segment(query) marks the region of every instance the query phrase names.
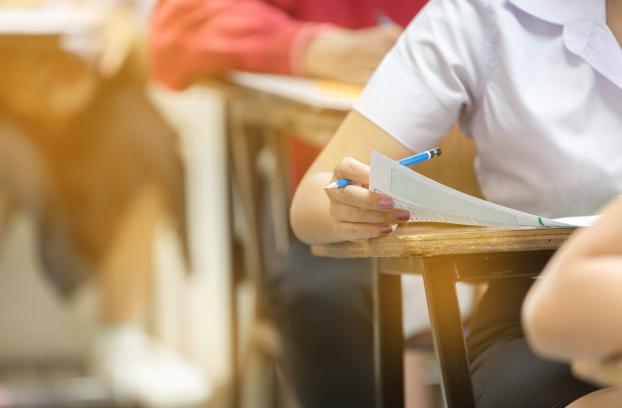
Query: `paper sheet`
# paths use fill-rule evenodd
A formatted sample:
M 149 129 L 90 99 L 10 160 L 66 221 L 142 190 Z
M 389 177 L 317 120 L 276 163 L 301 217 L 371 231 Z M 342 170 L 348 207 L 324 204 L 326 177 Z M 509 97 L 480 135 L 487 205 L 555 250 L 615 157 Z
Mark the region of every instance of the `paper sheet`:
M 392 197 L 395 201 L 396 207 L 406 209 L 411 212 L 411 222 L 434 222 L 469 225 L 486 226 L 546 227 L 561 227 L 584 226 L 590 225 L 596 217 L 578 217 L 553 220 L 519 211 L 489 202 L 463 193 L 429 179 L 373 150 L 371 161 L 371 171 L 370 190 L 382 193 Z
M 234 71 L 229 74 L 229 78 L 233 83 L 263 92 L 321 108 L 345 111 L 351 110 L 360 93 L 361 89 L 348 85 L 336 83 L 329 81 L 321 81 L 310 79 L 267 74 L 261 74 L 237 71 Z
M 556 221 L 575 226 L 580 227 L 588 227 L 595 223 L 599 216 L 594 214 L 593 216 L 571 217 L 557 218 Z
M 0 35 L 46 35 L 87 33 L 102 22 L 102 15 L 95 10 L 75 9 L 64 7 L 26 7 L 22 8 L 14 7 L 0 7 Z

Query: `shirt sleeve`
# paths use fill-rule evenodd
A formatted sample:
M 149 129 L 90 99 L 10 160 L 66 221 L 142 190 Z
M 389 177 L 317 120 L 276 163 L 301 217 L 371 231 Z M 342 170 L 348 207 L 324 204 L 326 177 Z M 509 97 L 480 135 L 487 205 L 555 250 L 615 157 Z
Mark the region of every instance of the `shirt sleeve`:
M 259 0 L 162 0 L 152 14 L 150 42 L 150 58 L 154 76 L 161 83 L 175 89 L 184 88 L 200 77 L 220 73 L 230 69 L 234 69 L 281 74 L 296 74 L 302 69 L 299 65 L 304 47 L 321 28 L 319 24 L 296 21 L 276 7 Z
M 446 135 L 458 119 L 463 124 L 478 103 L 487 75 L 489 41 L 487 16 L 489 6 L 477 0 L 432 0 L 411 23 L 395 46 L 388 54 L 370 80 L 355 107 L 357 111 L 380 127 L 409 149 L 418 151 L 434 147 Z

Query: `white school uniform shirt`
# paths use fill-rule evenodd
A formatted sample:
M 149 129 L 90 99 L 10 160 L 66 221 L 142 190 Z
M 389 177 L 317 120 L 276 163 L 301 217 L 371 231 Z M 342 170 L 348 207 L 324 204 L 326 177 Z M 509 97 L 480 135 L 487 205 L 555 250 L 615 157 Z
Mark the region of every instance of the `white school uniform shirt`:
M 458 119 L 465 134 L 474 138 L 479 154 L 476 163 L 476 171 L 483 195 L 490 201 L 547 217 L 576 216 L 593 214 L 611 198 L 622 191 L 622 50 L 606 24 L 605 0 L 432 0 L 415 19 L 376 71 L 354 108 L 414 152 L 434 147 Z
M 605 0 L 431 0 L 408 28 L 393 50 L 386 56 L 354 108 L 413 151 L 421 151 L 436 146 L 458 120 L 464 133 L 475 139 L 479 154 L 475 165 L 482 192 L 488 200 L 514 208 L 549 217 L 592 215 L 613 196 L 622 192 L 622 50 L 605 23 Z M 429 325 L 422 280 L 407 276 L 403 281 L 405 333 L 411 334 Z M 470 289 L 458 286 L 458 293 L 462 311 L 465 315 L 473 302 Z

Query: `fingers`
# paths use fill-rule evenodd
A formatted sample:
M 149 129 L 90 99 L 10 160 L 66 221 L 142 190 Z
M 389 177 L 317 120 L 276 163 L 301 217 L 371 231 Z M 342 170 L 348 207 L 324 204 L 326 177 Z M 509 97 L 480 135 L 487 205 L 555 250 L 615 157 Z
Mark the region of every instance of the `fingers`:
M 383 211 L 388 211 L 393 210 L 395 206 L 394 202 L 391 198 L 384 195 L 372 192 L 366 188 L 353 185 L 350 185 L 342 189 L 330 189 L 325 191 L 332 201 L 368 210 Z
M 395 225 L 409 221 L 410 217 L 409 211 L 396 208 L 393 199 L 385 195 L 372 192 L 368 189 L 370 170 L 368 165 L 352 158 L 345 158 L 338 163 L 334 171 L 333 179 L 348 179 L 361 185 L 350 185 L 342 189 L 330 189 L 325 191 L 331 202 L 331 217 L 335 232 L 345 240 L 358 240 L 374 238 L 389 234 L 394 231 Z
M 368 165 L 350 157 L 346 157 L 338 163 L 334 170 L 334 176 L 336 179 L 340 179 L 344 178 L 368 187 L 369 182 L 370 168 Z
M 381 237 L 389 234 L 394 231 L 394 226 L 389 224 L 372 224 L 362 223 L 336 222 L 334 226 L 335 231 L 346 240 L 351 241 L 363 240 L 368 239 Z
M 338 202 L 334 202 L 331 207 L 332 217 L 334 221 L 341 222 L 370 223 L 375 224 L 397 224 L 407 222 L 410 218 L 410 214 L 407 210 L 399 209 L 395 209 L 388 211 L 379 211 L 369 210 L 345 204 Z

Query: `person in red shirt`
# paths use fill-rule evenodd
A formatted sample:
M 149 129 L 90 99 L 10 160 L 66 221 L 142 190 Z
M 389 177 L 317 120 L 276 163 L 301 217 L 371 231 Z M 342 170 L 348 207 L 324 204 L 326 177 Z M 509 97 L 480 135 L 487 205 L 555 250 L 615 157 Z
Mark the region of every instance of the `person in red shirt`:
M 220 74 L 231 69 L 277 74 L 316 77 L 363 85 L 371 75 L 383 57 L 399 37 L 401 30 L 425 4 L 426 0 L 198 0 L 161 0 L 152 14 L 150 40 L 150 56 L 153 74 L 157 81 L 172 89 L 183 89 L 203 77 Z M 293 137 L 289 149 L 293 187 L 295 187 L 319 152 L 317 148 L 307 145 Z
M 363 85 L 367 81 L 385 54 L 394 44 L 402 30 L 425 4 L 427 0 L 161 0 L 152 14 L 149 50 L 153 74 L 156 80 L 169 88 L 180 90 L 207 76 L 219 75 L 231 69 L 268 73 L 322 78 Z M 278 328 L 283 341 L 285 362 L 301 406 L 313 408 L 348 407 L 366 408 L 375 406 L 374 390 L 371 303 L 371 264 L 362 260 L 337 260 L 312 257 L 307 247 L 300 242 L 292 241 L 290 253 L 276 265 L 268 265 L 271 278 L 267 288 L 268 309 Z M 307 163 L 298 162 L 298 170 L 305 170 L 315 152 L 305 154 Z M 295 145 L 293 161 L 301 157 L 301 145 Z
M 204 76 L 217 74 L 233 69 L 289 75 L 312 76 L 364 84 L 386 52 L 391 48 L 401 31 L 424 5 L 427 0 L 191 0 L 162 0 L 156 8 L 151 20 L 150 55 L 155 78 L 170 88 L 182 89 Z

